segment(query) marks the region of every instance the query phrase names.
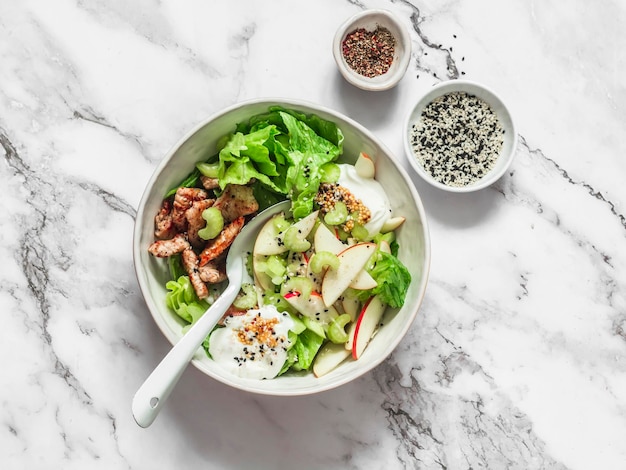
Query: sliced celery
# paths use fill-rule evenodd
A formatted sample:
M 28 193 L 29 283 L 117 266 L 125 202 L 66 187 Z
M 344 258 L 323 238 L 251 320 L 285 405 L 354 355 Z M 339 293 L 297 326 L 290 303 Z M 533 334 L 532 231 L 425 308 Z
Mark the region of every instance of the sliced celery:
M 254 308 L 257 304 L 257 297 L 256 290 L 253 284 L 245 283 L 241 285 L 241 290 L 239 294 L 233 302 L 233 305 L 237 308 L 241 310 L 248 310 Z
M 299 334 L 303 332 L 306 328 L 306 325 L 298 315 L 290 315 L 291 318 L 294 323 L 294 325 L 291 329 L 295 334 Z
M 202 217 L 206 222 L 206 226 L 198 231 L 198 236 L 205 240 L 210 240 L 214 238 L 219 235 L 222 230 L 224 226 L 224 220 L 221 212 L 218 208 L 211 207 L 202 211 Z
M 368 230 L 362 225 L 355 222 L 354 226 L 351 231 L 351 235 L 355 238 L 360 241 L 368 241 L 370 238 Z
M 265 292 L 262 296 L 264 305 L 274 305 L 279 312 L 287 312 L 294 316 L 296 311 L 292 308 L 289 304 L 279 293 L 269 291 L 265 291 Z
M 278 255 L 270 255 L 263 261 L 259 260 L 256 266 L 259 271 L 267 274 L 271 278 L 271 282 L 275 285 L 280 285 L 284 280 L 286 273 L 286 260 Z
M 288 250 L 296 252 L 305 252 L 311 247 L 311 243 L 299 233 L 299 229 L 295 226 L 291 226 L 285 233 L 283 241 Z
M 277 232 L 278 233 L 282 232 L 289 228 L 291 224 L 285 218 L 284 214 L 279 214 L 272 219 L 273 223 L 274 226 Z
M 321 181 L 324 183 L 335 183 L 339 180 L 341 172 L 340 168 L 337 164 L 330 162 L 332 163 L 327 163 L 321 166 L 320 171 L 321 169 Z
M 272 283 L 276 285 L 280 285 L 284 281 L 284 277 L 286 272 L 286 264 L 285 260 L 281 257 L 276 255 L 270 255 L 267 260 L 267 264 L 268 270 L 266 271 L 272 279 Z
M 335 227 L 336 232 L 339 240 L 345 242 L 348 240 L 349 236 L 349 234 L 344 230 L 340 227 Z
M 390 244 L 394 242 L 396 237 L 395 236 L 395 232 L 392 231 L 384 233 L 380 233 L 374 236 L 373 241 L 378 244 L 383 240 Z
M 342 314 L 335 318 L 330 324 L 328 328 L 328 339 L 332 342 L 338 344 L 342 344 L 348 342 L 348 335 L 345 330 L 345 326 L 350 322 L 351 318 L 349 314 Z
M 213 178 L 217 178 L 219 174 L 219 162 L 211 163 L 200 162 L 196 164 L 196 168 L 200 171 L 201 174 L 207 177 Z
M 312 331 L 319 336 L 326 339 L 326 333 L 323 326 L 320 322 L 305 316 L 301 318 L 308 329 Z
M 327 251 L 319 251 L 314 254 L 309 261 L 309 265 L 312 272 L 317 274 L 321 272 L 325 267 L 329 267 L 332 269 L 338 269 L 340 261 L 337 255 Z
M 329 225 L 339 225 L 344 223 L 347 219 L 348 215 L 348 211 L 346 205 L 341 201 L 337 201 L 334 206 L 333 209 L 326 213 L 324 217 L 324 221 Z
M 285 295 L 289 292 L 297 292 L 305 299 L 309 299 L 310 296 L 313 289 L 313 282 L 307 277 L 292 277 L 287 280 L 281 287 L 281 294 Z

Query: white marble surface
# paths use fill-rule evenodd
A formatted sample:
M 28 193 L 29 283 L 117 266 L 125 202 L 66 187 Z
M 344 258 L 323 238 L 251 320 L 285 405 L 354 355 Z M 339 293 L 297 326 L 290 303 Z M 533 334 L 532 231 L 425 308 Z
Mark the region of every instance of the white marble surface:
M 481 0 L 474 2 L 292 0 L 272 1 L 21 1 L 0 2 L 0 172 L 2 182 L 0 300 L 0 469 L 338 468 L 501 469 L 621 469 L 626 467 L 626 118 L 625 2 L 544 2 Z M 275 398 L 234 391 L 189 367 L 158 420 L 148 430 L 137 427 L 129 411 L 134 391 L 170 346 L 151 320 L 137 286 L 130 252 L 135 211 L 145 184 L 160 158 L 194 125 L 208 115 L 243 99 L 262 97 L 304 98 L 341 111 L 369 127 L 402 159 L 401 125 L 410 103 L 435 82 L 454 78 L 477 80 L 497 90 L 512 108 L 521 141 L 512 170 L 492 188 L 470 195 L 446 195 L 413 177 L 428 212 L 432 239 L 431 280 L 418 318 L 396 352 L 372 373 L 338 389 L 309 397 Z M 409 26 L 414 54 L 403 82 L 390 92 L 371 94 L 348 86 L 335 69 L 330 47 L 335 28 L 352 13 L 375 6 L 391 9 Z

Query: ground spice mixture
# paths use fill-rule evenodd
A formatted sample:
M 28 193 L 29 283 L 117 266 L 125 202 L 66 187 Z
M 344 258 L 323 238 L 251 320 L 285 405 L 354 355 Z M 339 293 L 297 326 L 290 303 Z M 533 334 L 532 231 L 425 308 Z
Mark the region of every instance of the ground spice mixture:
M 371 78 L 387 73 L 393 61 L 396 40 L 390 31 L 384 27 L 379 26 L 373 31 L 368 31 L 363 28 L 359 28 L 349 33 L 342 42 L 342 53 L 345 60 L 349 67 L 359 74 Z
M 431 174 L 436 181 L 449 186 L 460 187 L 469 185 L 479 180 L 489 172 L 495 164 L 502 148 L 504 132 L 496 114 L 488 104 L 476 96 L 463 92 L 452 92 L 437 98 L 425 107 L 418 121 L 412 125 L 411 143 L 415 156 L 426 171 Z

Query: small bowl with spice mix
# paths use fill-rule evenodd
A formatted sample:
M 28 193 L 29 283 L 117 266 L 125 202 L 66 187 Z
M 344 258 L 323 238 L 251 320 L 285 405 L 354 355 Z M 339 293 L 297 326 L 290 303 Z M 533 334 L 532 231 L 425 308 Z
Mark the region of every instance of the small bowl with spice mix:
M 436 187 L 446 191 L 463 193 L 477 191 L 494 183 L 505 173 L 512 162 L 517 144 L 517 133 L 509 111 L 501 99 L 487 87 L 474 82 L 462 80 L 452 80 L 436 84 L 422 97 L 408 114 L 404 130 L 404 144 L 409 163 L 424 180 Z
M 411 42 L 407 29 L 390 11 L 375 9 L 361 12 L 351 17 L 340 26 L 335 35 L 333 43 L 333 54 L 341 74 L 351 84 L 364 90 L 373 91 L 382 91 L 395 87 L 405 74 L 410 59 L 411 49 Z

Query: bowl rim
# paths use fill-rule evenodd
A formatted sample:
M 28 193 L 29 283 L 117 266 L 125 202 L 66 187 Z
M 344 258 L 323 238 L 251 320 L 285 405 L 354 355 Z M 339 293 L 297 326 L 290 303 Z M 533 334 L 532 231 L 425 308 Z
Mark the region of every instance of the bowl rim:
M 468 193 L 475 192 L 490 186 L 502 177 L 510 167 L 513 162 L 518 142 L 518 137 L 515 122 L 507 105 L 497 93 L 490 87 L 476 81 L 463 79 L 453 79 L 437 83 L 420 95 L 406 114 L 403 127 L 403 144 L 409 164 L 424 181 L 437 188 L 448 192 L 459 193 Z M 510 149 L 506 154 L 502 154 L 498 157 L 506 161 L 498 170 L 493 169 L 476 183 L 460 187 L 449 186 L 435 180 L 416 159 L 410 144 L 411 127 L 416 117 L 416 111 L 420 106 L 424 106 L 436 98 L 443 95 L 455 91 L 465 91 L 469 93 L 473 92 L 488 96 L 490 101 L 495 102 L 498 106 L 496 111 L 501 121 L 507 122 L 506 134 L 511 140 Z M 485 99 L 480 95 L 479 98 Z
M 191 362 L 196 368 L 216 381 L 240 390 L 261 395 L 280 396 L 300 396 L 313 394 L 333 389 L 359 378 L 379 365 L 394 351 L 405 336 L 416 318 L 424 299 L 430 273 L 431 257 L 431 245 L 429 227 L 423 203 L 408 173 L 403 167 L 400 161 L 379 138 L 359 123 L 343 113 L 310 101 L 297 99 L 264 97 L 246 100 L 235 103 L 213 113 L 194 126 L 170 148 L 155 168 L 144 188 L 137 210 L 133 231 L 133 261 L 136 278 L 143 298 L 153 319 L 162 333 L 173 346 L 180 337 L 170 329 L 162 315 L 158 314 L 159 309 L 154 300 L 148 293 L 150 291 L 147 278 L 147 269 L 141 269 L 141 254 L 143 250 L 140 243 L 142 231 L 140 221 L 144 219 L 147 205 L 152 187 L 164 169 L 170 162 L 178 149 L 196 133 L 209 123 L 236 110 L 252 105 L 281 106 L 298 109 L 307 108 L 313 113 L 317 111 L 327 114 L 347 123 L 371 139 L 392 162 L 395 168 L 403 179 L 415 204 L 423 230 L 424 259 L 421 277 L 417 292 L 417 302 L 411 306 L 412 312 L 402 326 L 396 338 L 389 343 L 385 351 L 357 372 L 328 383 L 324 382 L 312 389 L 284 390 L 265 389 L 254 385 L 261 381 L 245 379 L 231 380 L 229 374 L 219 374 L 205 367 L 202 361 L 194 357 Z
M 344 21 L 337 29 L 333 41 L 333 55 L 339 71 L 346 81 L 359 88 L 368 91 L 384 91 L 393 88 L 398 84 L 405 74 L 409 64 L 411 55 L 411 39 L 406 27 L 398 18 L 395 14 L 388 10 L 384 9 L 367 9 L 351 16 Z M 362 76 L 350 70 L 343 57 L 341 46 L 344 38 L 352 27 L 359 21 L 370 16 L 373 17 L 382 17 L 391 24 L 398 32 L 400 36 L 395 39 L 401 43 L 403 53 L 399 56 L 397 66 L 390 75 L 385 74 L 374 78 Z

